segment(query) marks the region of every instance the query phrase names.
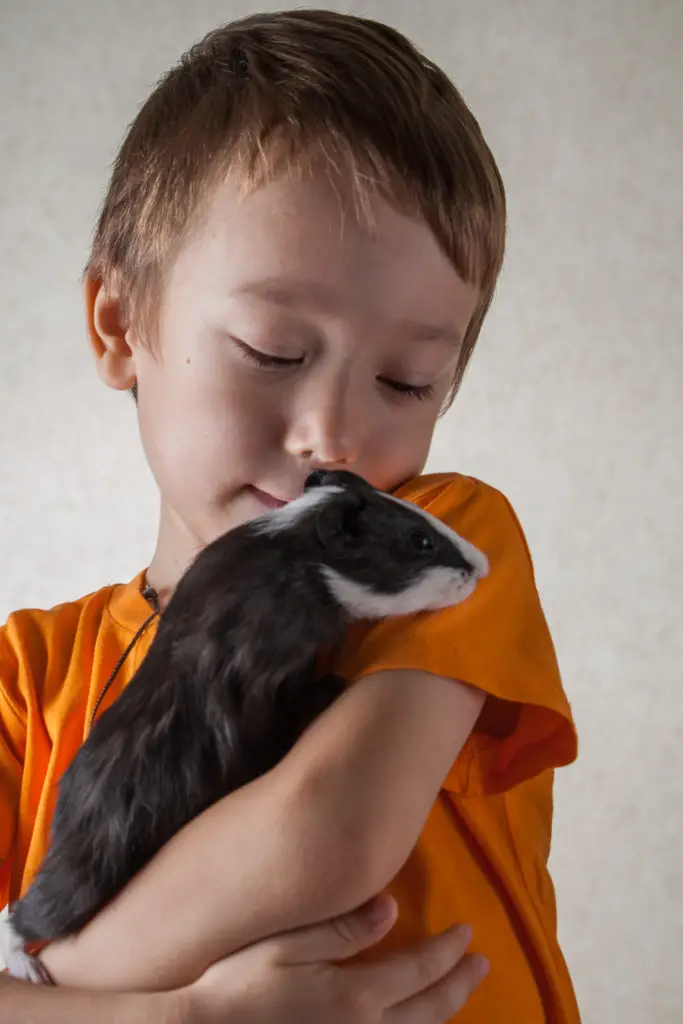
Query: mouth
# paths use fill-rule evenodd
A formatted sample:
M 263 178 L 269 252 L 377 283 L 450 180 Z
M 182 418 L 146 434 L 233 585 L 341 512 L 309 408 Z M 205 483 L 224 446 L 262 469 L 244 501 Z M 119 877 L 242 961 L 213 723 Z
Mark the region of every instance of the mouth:
M 268 509 L 278 509 L 283 507 L 288 504 L 288 500 L 279 498 L 271 494 L 253 486 L 249 486 L 249 490 L 259 503 Z

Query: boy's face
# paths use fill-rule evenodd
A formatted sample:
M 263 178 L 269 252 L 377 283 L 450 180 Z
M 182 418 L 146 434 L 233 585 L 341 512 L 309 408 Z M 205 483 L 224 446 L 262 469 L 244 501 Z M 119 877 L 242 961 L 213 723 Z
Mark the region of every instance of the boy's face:
M 145 451 L 162 496 L 162 538 L 181 562 L 222 532 L 300 494 L 310 469 L 323 466 L 347 468 L 386 490 L 421 472 L 426 460 L 434 427 L 457 363 L 459 346 L 477 302 L 477 290 L 461 280 L 425 223 L 409 219 L 380 198 L 373 199 L 374 233 L 358 223 L 346 198 L 344 184 L 322 173 L 310 177 L 284 176 L 244 197 L 232 183 L 221 185 L 167 273 L 152 352 L 141 346 L 133 331 L 126 332 L 127 364 L 137 381 L 140 428 Z M 105 374 L 114 386 L 129 386 L 131 381 Z

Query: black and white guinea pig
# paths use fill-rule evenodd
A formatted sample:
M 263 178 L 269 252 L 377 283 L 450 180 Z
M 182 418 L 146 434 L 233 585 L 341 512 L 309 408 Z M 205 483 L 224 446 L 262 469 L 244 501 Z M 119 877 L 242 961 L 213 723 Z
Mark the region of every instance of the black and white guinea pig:
M 28 893 L 11 907 L 10 924 L 17 949 L 26 941 L 55 939 L 79 931 L 184 824 L 222 797 L 271 769 L 291 748 L 308 724 L 338 696 L 344 683 L 335 676 L 316 680 L 315 665 L 321 650 L 340 644 L 350 622 L 442 608 L 463 601 L 489 569 L 484 555 L 441 522 L 417 507 L 379 491 L 351 473 L 318 471 L 309 477 L 303 496 L 220 537 L 201 552 L 180 581 L 163 614 L 146 658 L 125 690 L 100 718 L 60 781 L 49 852 Z

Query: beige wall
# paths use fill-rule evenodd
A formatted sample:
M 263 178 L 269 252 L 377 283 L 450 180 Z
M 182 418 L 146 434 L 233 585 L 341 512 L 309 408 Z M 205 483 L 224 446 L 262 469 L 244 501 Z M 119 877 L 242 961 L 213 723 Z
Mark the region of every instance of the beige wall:
M 683 202 L 683 3 L 679 0 L 487 0 L 370 0 L 340 7 L 395 22 L 447 67 L 472 103 L 497 154 L 509 189 L 511 225 L 508 263 L 496 302 L 459 402 L 440 427 L 430 468 L 460 468 L 502 488 L 516 505 L 535 556 L 539 583 L 581 732 L 581 761 L 559 776 L 553 868 L 558 890 L 561 935 L 586 1020 L 597 1024 L 683 1021 L 683 632 L 682 628 L 683 428 Z M 132 404 L 99 385 L 89 363 L 82 327 L 78 281 L 97 204 L 118 139 L 153 81 L 188 43 L 216 24 L 260 5 L 214 0 L 138 3 L 133 0 L 0 0 L 0 566 L 0 620 L 16 605 L 52 603 L 134 574 L 149 556 L 156 499 L 138 447 Z

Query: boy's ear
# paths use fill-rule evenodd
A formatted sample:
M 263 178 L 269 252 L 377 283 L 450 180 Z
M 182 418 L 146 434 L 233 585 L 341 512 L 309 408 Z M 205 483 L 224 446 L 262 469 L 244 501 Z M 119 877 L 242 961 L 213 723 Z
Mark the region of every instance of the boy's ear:
M 106 286 L 100 279 L 86 277 L 84 285 L 84 295 L 86 322 L 90 344 L 101 379 L 109 386 L 118 390 L 128 390 L 135 386 L 136 378 L 134 352 L 128 340 L 129 330 L 123 319 L 120 299 L 117 291 Z

